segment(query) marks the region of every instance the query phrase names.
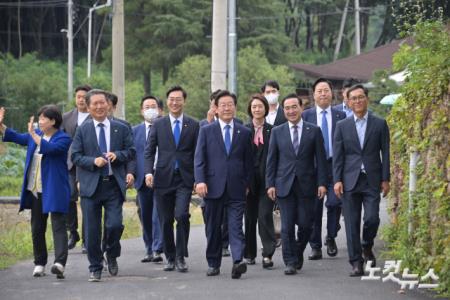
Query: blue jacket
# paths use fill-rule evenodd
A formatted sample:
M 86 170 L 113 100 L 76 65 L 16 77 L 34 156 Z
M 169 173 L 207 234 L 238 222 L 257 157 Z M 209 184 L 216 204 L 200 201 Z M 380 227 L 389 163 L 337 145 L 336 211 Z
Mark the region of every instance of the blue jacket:
M 70 188 L 68 178 L 67 153 L 71 143 L 70 137 L 60 129 L 51 137 L 49 141 L 42 139 L 40 147 L 40 153 L 43 154 L 41 165 L 42 193 L 43 213 L 56 212 L 63 213 L 67 213 L 70 199 Z M 34 197 L 31 192 L 27 190 L 28 179 L 27 175 L 37 146 L 29 133 L 20 134 L 11 129 L 7 128 L 3 140 L 6 142 L 12 142 L 23 146 L 27 146 L 27 150 L 21 196 L 20 201 L 20 211 L 27 209 L 31 209 L 31 203 Z M 44 134 L 40 131 L 36 129 L 36 133 L 41 136 Z
M 246 188 L 250 188 L 250 182 L 253 170 L 253 157 L 250 129 L 234 121 L 233 135 L 230 154 L 226 155 L 225 145 L 223 141 L 220 125 L 218 120 L 208 125 L 201 127 L 196 149 L 194 162 L 195 178 L 196 183 L 207 183 L 208 192 L 205 198 L 211 199 L 220 198 L 224 193 L 226 188 L 229 196 L 234 199 L 240 199 L 244 200 L 246 195 Z

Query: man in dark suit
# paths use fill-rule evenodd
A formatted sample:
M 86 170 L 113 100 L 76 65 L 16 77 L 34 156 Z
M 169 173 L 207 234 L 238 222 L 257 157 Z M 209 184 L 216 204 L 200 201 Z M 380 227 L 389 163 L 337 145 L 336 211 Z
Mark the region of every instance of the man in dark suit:
M 347 92 L 349 88 L 353 86 L 356 82 L 354 79 L 351 78 L 349 79 L 344 80 L 342 88 L 342 92 L 343 102 L 339 104 L 332 107 L 337 110 L 342 111 L 346 114 L 346 117 L 349 117 L 353 115 L 353 112 L 350 106 L 349 107 L 349 102 L 347 96 Z
M 188 242 L 190 227 L 190 220 L 189 208 L 194 182 L 193 162 L 199 127 L 198 122 L 182 112 L 185 104 L 187 95 L 181 86 L 174 86 L 167 91 L 167 106 L 170 114 L 155 121 L 150 132 L 150 140 L 147 144 L 144 155 L 145 163 L 146 184 L 154 189 L 156 196 L 161 228 L 163 235 L 164 243 L 163 247 L 167 262 L 163 270 L 170 271 L 176 269 L 180 272 L 188 272 L 188 267 L 184 259 L 188 256 Z M 176 244 L 174 239 L 173 226 L 174 220 L 176 220 Z M 158 158 L 156 159 L 156 149 L 158 149 Z
M 335 129 L 337 121 L 344 119 L 346 117 L 344 112 L 331 108 L 332 94 L 332 87 L 331 82 L 323 78 L 319 78 L 313 85 L 313 95 L 315 103 L 315 107 L 305 110 L 302 114 L 302 119 L 307 122 L 314 124 L 320 127 L 322 133 L 327 161 L 327 192 L 326 196 L 327 218 L 327 234 L 325 239 L 325 243 L 327 247 L 327 254 L 332 257 L 336 256 L 338 252 L 335 239 L 340 228 L 341 202 L 336 196 L 333 189 L 332 162 L 332 139 Z M 323 200 L 319 199 L 315 202 L 314 215 L 314 221 L 313 230 L 309 242 L 313 252 L 307 257 L 311 260 L 315 260 L 322 259 L 322 228 Z
M 78 211 L 77 209 L 78 193 L 76 175 L 76 168 L 73 163 L 70 156 L 71 151 L 69 148 L 68 158 L 69 180 L 71 191 L 71 199 L 67 216 L 67 229 L 69 232 L 68 249 L 73 249 L 78 241 L 80 240 L 80 236 L 78 232 Z M 86 93 L 90 91 L 91 87 L 87 85 L 76 87 L 75 92 L 76 107 L 72 110 L 63 114 L 63 120 L 61 128 L 64 131 L 73 139 L 77 128 L 79 126 L 84 122 L 89 115 L 85 100 Z M 84 231 L 82 228 L 82 251 L 85 252 L 84 243 Z
M 368 112 L 368 105 L 369 101 L 367 89 L 361 85 L 357 85 L 350 88 L 347 93 L 354 116 L 338 122 L 334 138 L 333 154 L 333 164 L 334 190 L 337 196 L 342 199 L 347 239 L 347 244 L 349 259 L 352 269 L 350 276 L 360 276 L 364 275 L 363 262 L 373 261 L 371 265 L 375 267 L 376 261 L 372 249 L 379 225 L 379 214 L 380 190 L 385 197 L 388 193 L 390 188 L 389 182 L 390 178 L 389 145 L 389 131 L 386 121 Z M 364 206 L 362 241 L 360 235 L 361 211 Z
M 245 206 L 245 199 L 249 188 L 253 163 L 251 143 L 251 133 L 249 129 L 234 121 L 237 101 L 236 96 L 225 90 L 219 93 L 215 99 L 219 120 L 201 128 L 195 155 L 195 173 L 196 191 L 200 197 L 204 198 L 207 243 L 206 256 L 209 268 L 207 272 L 207 276 L 215 276 L 220 273 L 221 259 L 221 244 L 222 236 L 221 227 L 224 209 L 226 208 L 228 216 L 228 228 L 231 253 L 233 264 L 231 277 L 238 280 L 247 269 L 247 265 L 242 261 L 245 244 L 242 223 Z
M 106 253 L 109 273 L 113 276 L 117 275 L 118 271 L 117 259 L 120 255 L 120 240 L 123 229 L 122 218 L 122 204 L 125 199 L 126 181 L 126 164 L 134 158 L 135 152 L 131 133 L 128 127 L 121 123 L 107 118 L 109 107 L 104 90 L 91 90 L 86 96 L 86 103 L 92 119 L 87 120 L 77 129 L 72 146 L 72 160 L 77 167 L 84 224 L 86 233 L 86 245 L 90 264 L 89 269 L 91 273 L 89 280 L 93 282 L 100 281 L 103 267 L 102 263 L 103 255 L 101 247 L 101 222 L 102 208 L 105 208 L 106 222 Z
M 315 202 L 324 197 L 326 193 L 327 177 L 325 152 L 323 138 L 320 128 L 313 124 L 301 120 L 302 103 L 296 94 L 290 94 L 283 99 L 282 104 L 288 122 L 272 129 L 267 160 L 266 175 L 266 185 L 268 195 L 273 201 L 277 200 L 280 208 L 282 228 L 281 234 L 283 259 L 286 266 L 284 273 L 289 276 L 295 274 L 303 265 L 303 253 L 309 239 L 312 228 Z M 297 241 L 295 235 L 295 224 L 298 224 Z
M 138 193 L 137 198 L 139 205 L 139 213 L 143 231 L 143 238 L 146 249 L 146 254 L 140 262 L 162 262 L 161 252 L 162 254 L 162 240 L 158 246 L 155 242 L 154 238 L 159 238 L 161 235 L 160 231 L 159 220 L 154 219 L 157 215 L 153 189 L 149 187 L 145 184 L 144 162 L 144 153 L 146 145 L 149 141 L 150 129 L 153 123 L 162 113 L 162 102 L 154 96 L 149 95 L 143 97 L 141 101 L 141 114 L 144 118 L 144 122 L 133 127 L 133 137 L 136 150 L 136 157 L 133 161 L 136 178 L 134 185 Z
M 271 125 L 276 126 L 284 123 L 287 121 L 282 107 L 280 106 L 278 101 L 280 94 L 280 87 L 277 81 L 271 80 L 267 80 L 261 88 L 261 92 L 265 97 L 268 101 L 269 105 L 269 112 L 266 118 L 266 122 Z

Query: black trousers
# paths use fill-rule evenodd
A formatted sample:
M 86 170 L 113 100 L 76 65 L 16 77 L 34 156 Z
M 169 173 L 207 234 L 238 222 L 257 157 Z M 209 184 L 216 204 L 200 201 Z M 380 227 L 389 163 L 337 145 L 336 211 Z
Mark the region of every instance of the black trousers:
M 380 190 L 372 188 L 368 183 L 367 174 L 361 173 L 353 190 L 344 192 L 343 210 L 347 240 L 347 245 L 349 258 L 349 262 L 351 263 L 359 261 L 363 261 L 362 254 L 362 247 L 372 247 L 377 233 L 380 222 L 379 214 Z M 361 239 L 361 215 L 362 207 L 364 207 L 362 242 Z
M 192 187 L 185 186 L 180 174 L 176 172 L 173 177 L 172 183 L 170 188 L 155 188 L 157 208 L 159 215 L 160 225 L 163 238 L 163 249 L 167 260 L 174 261 L 176 257 L 185 258 L 183 257 L 188 257 L 188 243 L 190 228 L 190 220 L 189 208 L 192 192 Z M 176 219 L 176 241 L 175 243 L 173 224 Z
M 290 191 L 287 197 L 278 197 L 277 201 L 280 208 L 282 226 L 281 227 L 282 250 L 283 260 L 286 265 L 295 266 L 298 262 L 298 256 L 302 255 L 310 237 L 312 226 L 314 219 L 314 202 L 318 200 L 315 195 L 308 197 L 301 194 L 299 180 L 295 177 Z M 297 240 L 295 236 L 295 225 L 298 224 L 297 235 Z
M 42 194 L 38 193 L 38 197 L 33 199 L 31 210 L 31 226 L 33 247 L 34 259 L 34 265 L 46 266 L 48 257 L 45 234 L 47 225 L 48 214 L 44 214 L 42 211 L 43 207 L 42 202 Z M 57 262 L 65 266 L 68 254 L 68 240 L 66 228 L 66 214 L 54 212 L 51 213 L 51 220 L 55 254 L 55 263 Z
M 273 220 L 273 212 L 274 202 L 268 198 L 264 189 L 259 189 L 257 193 L 251 192 L 247 197 L 245 216 L 245 249 L 244 254 L 245 258 L 254 259 L 257 255 L 257 225 L 263 248 L 262 252 L 262 256 L 271 258 L 275 251 L 276 241 Z
M 66 223 L 67 229 L 71 234 L 78 234 L 78 217 L 77 202 L 79 194 L 78 193 L 77 187 L 76 176 L 75 172 L 70 171 L 69 174 L 69 181 L 71 193 L 71 196 L 69 206 L 69 210 L 68 210 Z M 84 232 L 82 230 L 82 236 L 84 236 Z

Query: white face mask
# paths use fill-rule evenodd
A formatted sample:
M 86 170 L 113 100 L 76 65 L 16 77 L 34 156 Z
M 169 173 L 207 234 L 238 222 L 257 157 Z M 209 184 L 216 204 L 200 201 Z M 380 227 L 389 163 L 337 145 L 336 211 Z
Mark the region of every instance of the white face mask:
M 269 95 L 265 95 L 265 97 L 270 105 L 273 105 L 278 103 L 278 99 L 279 95 L 277 92 L 276 94 L 270 93 Z
M 159 115 L 158 109 L 150 108 L 151 109 L 144 110 L 143 115 L 144 115 L 144 119 L 148 122 L 153 122 Z

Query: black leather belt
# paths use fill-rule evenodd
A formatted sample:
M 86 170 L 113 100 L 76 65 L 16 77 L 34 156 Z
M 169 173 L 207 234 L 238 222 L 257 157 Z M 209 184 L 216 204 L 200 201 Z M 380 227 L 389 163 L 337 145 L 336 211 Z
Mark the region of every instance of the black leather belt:
M 108 175 L 110 176 L 102 176 L 100 177 L 102 181 L 111 181 L 115 179 L 113 175 Z

